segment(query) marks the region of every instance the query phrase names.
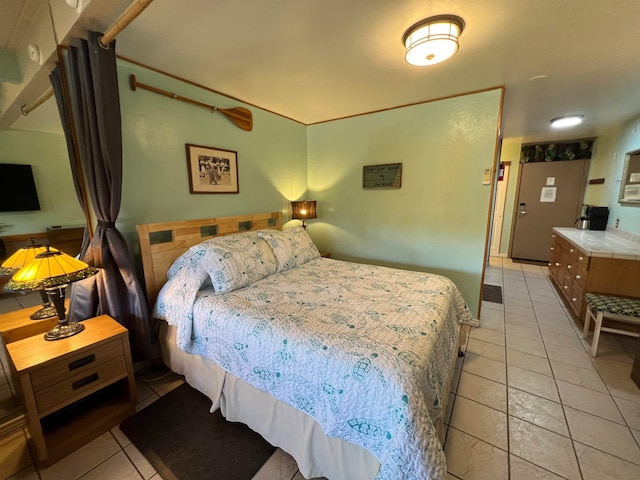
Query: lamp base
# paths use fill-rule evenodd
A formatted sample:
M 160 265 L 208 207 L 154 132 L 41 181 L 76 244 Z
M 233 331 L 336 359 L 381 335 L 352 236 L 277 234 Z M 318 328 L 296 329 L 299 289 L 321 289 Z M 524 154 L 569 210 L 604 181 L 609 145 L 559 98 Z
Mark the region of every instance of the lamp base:
M 57 312 L 54 306 L 49 305 L 38 310 L 31 315 L 30 314 L 30 319 L 35 320 L 40 320 L 57 316 Z
M 76 322 L 69 322 L 65 324 L 60 324 L 55 327 L 49 331 L 44 335 L 44 339 L 50 341 L 57 340 L 69 337 L 78 334 L 86 328 L 83 324 Z

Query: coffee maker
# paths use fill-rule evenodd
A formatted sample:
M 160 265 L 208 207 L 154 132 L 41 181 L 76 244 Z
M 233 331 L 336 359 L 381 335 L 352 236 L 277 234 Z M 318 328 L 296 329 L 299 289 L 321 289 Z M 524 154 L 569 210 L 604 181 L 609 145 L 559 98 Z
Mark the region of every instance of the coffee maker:
M 608 207 L 603 207 L 593 206 L 587 205 L 585 213 L 588 221 L 588 228 L 591 230 L 606 230 L 608 219 L 609 211 Z
M 575 222 L 579 230 L 588 230 L 590 226 L 589 224 L 589 220 L 588 213 L 591 206 L 589 205 L 583 204 L 582 209 L 581 216 L 576 219 Z

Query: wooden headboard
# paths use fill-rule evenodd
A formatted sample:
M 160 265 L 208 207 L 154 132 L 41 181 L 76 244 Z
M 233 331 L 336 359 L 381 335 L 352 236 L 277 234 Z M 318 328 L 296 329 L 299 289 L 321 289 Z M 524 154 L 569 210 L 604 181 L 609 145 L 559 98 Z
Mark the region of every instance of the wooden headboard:
M 160 290 L 166 281 L 166 273 L 175 260 L 189 248 L 210 238 L 236 233 L 269 228 L 282 230 L 282 212 L 271 212 L 246 215 L 205 219 L 179 221 L 136 225 L 140 244 L 146 289 L 149 306 L 152 307 Z

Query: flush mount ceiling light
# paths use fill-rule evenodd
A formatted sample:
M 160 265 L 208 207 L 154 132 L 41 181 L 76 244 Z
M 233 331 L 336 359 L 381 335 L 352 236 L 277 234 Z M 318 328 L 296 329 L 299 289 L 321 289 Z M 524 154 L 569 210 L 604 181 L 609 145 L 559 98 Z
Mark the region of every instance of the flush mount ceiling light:
M 462 18 L 452 15 L 438 15 L 420 21 L 410 27 L 403 36 L 402 40 L 406 50 L 405 59 L 410 65 L 425 66 L 439 63 L 453 56 L 458 50 L 458 39 L 464 28 L 465 24 Z
M 570 116 L 565 116 L 556 118 L 551 120 L 551 127 L 556 128 L 565 128 L 578 125 L 582 122 L 584 115 L 572 115 Z

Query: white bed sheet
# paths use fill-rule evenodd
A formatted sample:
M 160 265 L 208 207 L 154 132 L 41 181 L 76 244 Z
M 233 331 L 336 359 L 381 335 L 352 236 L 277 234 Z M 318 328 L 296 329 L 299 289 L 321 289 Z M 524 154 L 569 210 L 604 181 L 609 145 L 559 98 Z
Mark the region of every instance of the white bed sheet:
M 243 288 L 221 294 L 201 285 L 208 273 L 213 276 L 226 257 L 204 249 L 193 268 L 181 268 L 171 277 L 158 296 L 155 314 L 177 328 L 177 345 L 187 352 L 209 358 L 237 377 L 291 406 L 311 414 L 329 437 L 338 437 L 367 449 L 381 461 L 380 480 L 403 478 L 439 479 L 446 477 L 446 463 L 433 421 L 443 415 L 445 398 L 439 396 L 448 376 L 450 356 L 455 352 L 458 325 L 472 319 L 461 295 L 450 279 L 436 275 L 325 259 L 316 259 L 287 271 L 267 276 Z
M 161 321 L 160 336 L 164 362 L 171 370 L 184 376 L 188 384 L 205 394 L 212 402 L 211 413 L 219 408 L 227 420 L 242 422 L 260 434 L 273 445 L 281 448 L 295 459 L 301 472 L 306 478 L 325 477 L 331 480 L 375 480 L 381 463 L 368 450 L 340 439 L 327 437 L 312 417 L 274 398 L 266 392 L 254 388 L 226 371 L 210 360 L 200 356 L 186 353 L 176 345 L 176 328 Z M 441 394 L 446 406 L 458 353 L 450 359 L 451 368 Z M 433 420 L 439 438 L 444 444 L 444 426 L 442 417 Z M 466 341 L 465 326 L 461 326 L 457 344 L 461 347 Z
M 175 343 L 176 329 L 162 321 L 161 339 L 164 361 L 172 371 L 184 375 L 187 382 L 210 398 L 212 402 L 211 412 L 219 408 L 227 420 L 241 422 L 263 436 L 266 440 L 290 454 L 296 461 L 301 472 L 307 478 L 324 477 L 334 480 L 351 480 L 355 479 L 372 480 L 376 478 L 380 465 L 379 461 L 367 450 L 338 438 L 330 438 L 326 436 L 319 425 L 308 415 L 276 399 L 267 393 L 252 387 L 206 358 L 184 352 Z

